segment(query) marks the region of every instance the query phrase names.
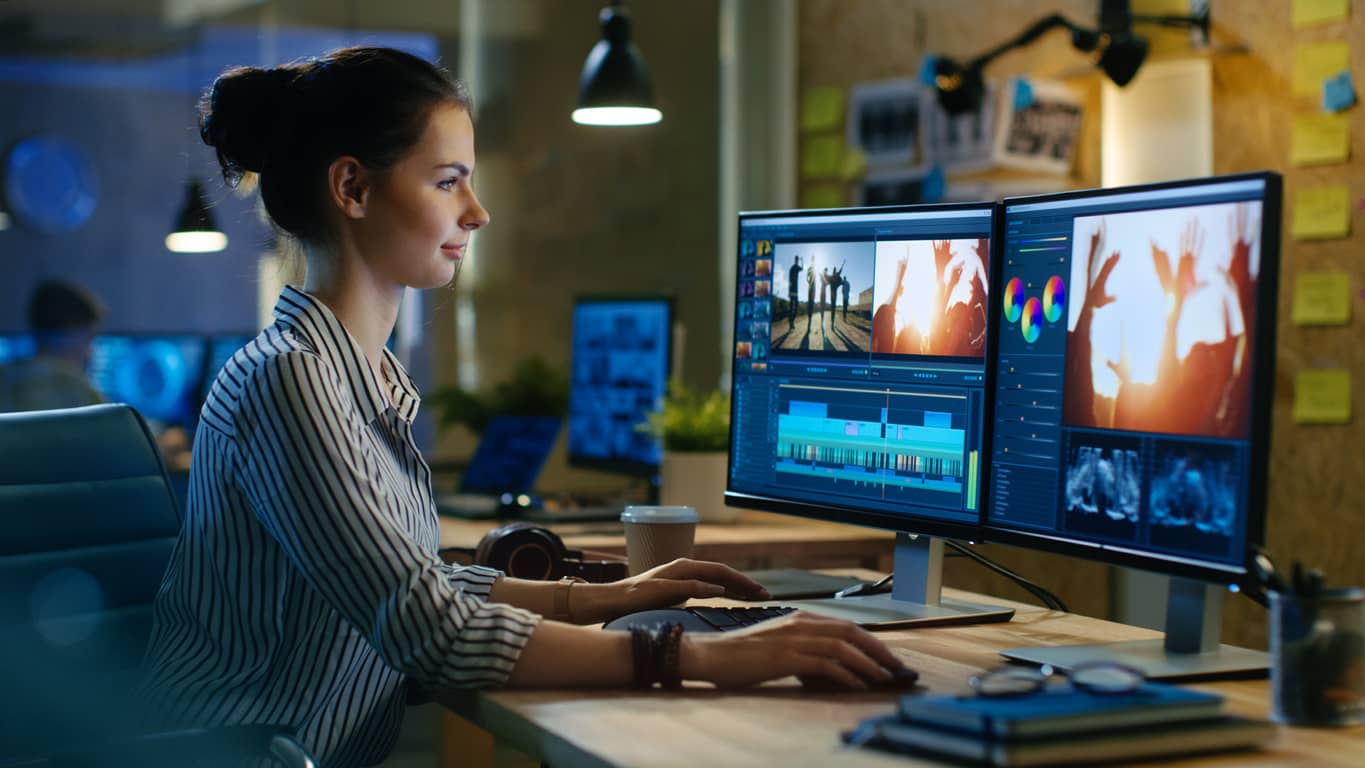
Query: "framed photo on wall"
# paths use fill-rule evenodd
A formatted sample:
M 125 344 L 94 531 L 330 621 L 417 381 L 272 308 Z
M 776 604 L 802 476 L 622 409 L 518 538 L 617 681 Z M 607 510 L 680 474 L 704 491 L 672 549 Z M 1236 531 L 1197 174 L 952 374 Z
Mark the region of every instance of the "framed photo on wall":
M 1000 100 L 1000 119 L 995 142 L 995 163 L 1002 167 L 1066 175 L 1070 171 L 1080 133 L 1083 109 L 1079 100 L 1065 84 L 1057 81 L 1033 80 L 1022 83 L 1017 80 L 1008 83 Z M 1016 88 L 1028 87 L 1032 94 L 1025 100 L 1016 99 Z

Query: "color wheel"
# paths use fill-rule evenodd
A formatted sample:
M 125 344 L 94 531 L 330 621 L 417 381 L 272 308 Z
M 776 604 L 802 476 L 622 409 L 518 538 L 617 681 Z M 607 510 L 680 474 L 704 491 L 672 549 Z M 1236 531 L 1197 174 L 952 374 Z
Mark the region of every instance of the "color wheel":
M 1021 331 L 1026 342 L 1033 343 L 1039 338 L 1043 321 L 1043 311 L 1042 302 L 1036 297 L 1031 297 L 1023 304 L 1022 312 Z
M 1022 280 L 1016 277 L 1009 280 L 1004 290 L 1003 307 L 1006 320 L 1011 323 L 1018 321 L 1021 315 L 1024 303 L 1023 295 L 1024 287 Z
M 1045 286 L 1043 297 L 1043 313 L 1049 323 L 1055 323 L 1061 319 L 1065 302 L 1065 287 L 1061 277 L 1055 275 L 1049 278 Z

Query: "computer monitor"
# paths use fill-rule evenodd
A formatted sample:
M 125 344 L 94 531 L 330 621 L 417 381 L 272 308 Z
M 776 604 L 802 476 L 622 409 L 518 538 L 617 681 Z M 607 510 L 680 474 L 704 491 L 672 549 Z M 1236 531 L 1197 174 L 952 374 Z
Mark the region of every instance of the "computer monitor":
M 739 243 L 727 504 L 897 531 L 893 593 L 836 600 L 792 601 L 802 608 L 875 626 L 1008 620 L 1013 610 L 944 599 L 940 593 L 943 542 L 935 536 L 973 538 L 979 535 L 980 485 L 987 378 L 986 353 L 993 203 L 742 213 L 739 217 Z
M 204 337 L 192 335 L 100 335 L 94 338 L 89 369 L 92 382 L 107 400 L 128 403 L 149 419 L 190 428 L 196 424 L 202 401 L 200 397 L 205 351 Z
M 212 387 L 223 367 L 235 353 L 255 338 L 255 334 L 238 333 L 240 334 L 218 334 L 208 337 L 206 356 L 200 394 L 201 403 L 206 399 Z
M 576 298 L 573 310 L 568 425 L 568 462 L 573 466 L 593 468 L 649 478 L 655 489 L 663 451 L 660 440 L 642 429 L 650 414 L 661 407 L 670 373 L 672 326 L 672 300 L 665 296 L 593 296 Z
M 0 335 L 0 364 L 32 356 L 36 353 L 36 342 L 33 336 L 27 333 L 6 333 Z
M 984 536 L 994 540 L 1173 575 L 1164 642 L 1080 648 L 1017 649 L 1009 657 L 1066 667 L 1089 658 L 1119 658 L 1160 677 L 1205 675 L 1265 667 L 1265 655 L 1218 645 L 1221 588 L 1249 581 L 1252 547 L 1263 542 L 1280 232 L 1280 178 L 1271 172 L 1134 187 L 1074 192 L 1005 200 L 998 239 L 1002 246 L 990 355 L 996 374 Z

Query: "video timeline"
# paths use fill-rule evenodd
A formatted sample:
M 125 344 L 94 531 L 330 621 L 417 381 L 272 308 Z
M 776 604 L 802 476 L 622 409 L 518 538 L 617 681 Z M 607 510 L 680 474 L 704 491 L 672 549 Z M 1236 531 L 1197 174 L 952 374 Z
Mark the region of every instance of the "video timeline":
M 823 388 L 790 385 L 779 389 L 775 470 L 780 482 L 801 489 L 961 510 L 975 508 L 978 453 L 966 445 L 969 410 L 966 395 Z

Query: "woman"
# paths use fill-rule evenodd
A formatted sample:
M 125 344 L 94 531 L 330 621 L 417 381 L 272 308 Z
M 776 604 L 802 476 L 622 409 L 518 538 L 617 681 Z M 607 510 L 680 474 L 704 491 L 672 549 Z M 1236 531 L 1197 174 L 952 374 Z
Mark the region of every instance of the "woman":
M 683 637 L 679 628 L 623 634 L 578 626 L 703 595 L 766 596 L 759 585 L 724 565 L 680 560 L 615 584 L 577 586 L 512 579 L 488 568 L 447 566 L 436 556 L 438 529 L 427 468 L 411 437 L 418 395 L 405 371 L 385 348 L 405 287 L 437 288 L 453 281 L 473 233 L 490 221 L 471 188 L 475 159 L 469 97 L 461 85 L 424 60 L 385 48 L 352 48 L 274 69 L 236 68 L 218 77 L 201 108 L 201 135 L 216 151 L 229 185 L 257 173 L 263 202 L 275 225 L 300 243 L 308 264 L 305 288 L 285 287 L 274 312 L 277 321 L 227 363 L 207 399 L 196 438 L 187 517 L 156 603 L 149 661 L 149 696 L 165 725 L 282 724 L 329 767 L 377 763 L 393 746 L 409 686 L 432 690 L 493 686 L 627 686 L 695 679 L 733 688 L 793 674 L 858 689 L 885 679 L 901 664 L 879 641 L 848 623 L 796 615 L 728 635 Z

